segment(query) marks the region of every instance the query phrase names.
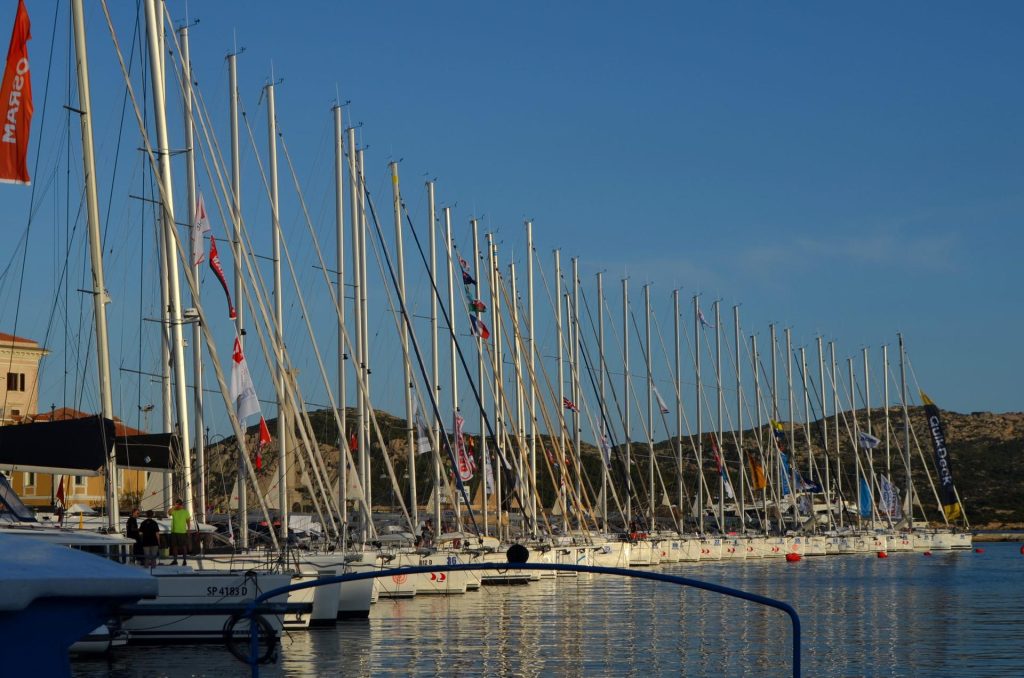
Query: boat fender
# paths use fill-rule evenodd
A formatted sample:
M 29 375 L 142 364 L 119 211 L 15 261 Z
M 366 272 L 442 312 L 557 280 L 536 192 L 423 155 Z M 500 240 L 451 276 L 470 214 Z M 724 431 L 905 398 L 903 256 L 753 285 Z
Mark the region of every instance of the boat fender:
M 520 564 L 525 563 L 529 560 L 529 551 L 526 546 L 519 544 L 513 544 L 507 549 L 506 556 L 508 563 Z
M 277 656 L 278 638 L 273 626 L 261 615 L 255 615 L 252 620 L 258 627 L 259 644 L 263 649 L 262 653 L 256 658 L 257 664 L 268 664 L 276 662 Z M 223 636 L 225 644 L 229 650 L 236 658 L 245 663 L 251 665 L 251 658 L 249 654 L 249 638 L 248 634 L 240 638 L 235 638 L 234 629 L 238 622 L 246 618 L 245 613 L 237 613 L 228 618 L 223 628 Z

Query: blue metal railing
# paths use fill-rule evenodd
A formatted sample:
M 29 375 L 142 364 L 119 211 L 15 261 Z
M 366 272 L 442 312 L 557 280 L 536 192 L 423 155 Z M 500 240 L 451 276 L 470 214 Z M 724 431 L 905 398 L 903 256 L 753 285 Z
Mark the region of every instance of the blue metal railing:
M 789 616 L 792 626 L 792 675 L 797 678 L 801 675 L 801 627 L 799 617 L 795 609 L 787 603 L 756 594 L 716 584 L 679 576 L 644 570 L 564 564 L 528 563 L 481 563 L 417 566 L 358 572 L 323 578 L 270 590 L 256 598 L 250 603 L 247 611 L 242 617 L 250 620 L 250 633 L 249 662 L 253 678 L 258 677 L 260 660 L 259 643 L 260 624 L 251 622 L 258 616 L 258 608 L 271 599 L 294 591 L 321 586 L 391 576 L 438 572 L 464 571 L 509 570 L 562 571 L 613 575 L 673 584 L 709 591 L 781 610 Z

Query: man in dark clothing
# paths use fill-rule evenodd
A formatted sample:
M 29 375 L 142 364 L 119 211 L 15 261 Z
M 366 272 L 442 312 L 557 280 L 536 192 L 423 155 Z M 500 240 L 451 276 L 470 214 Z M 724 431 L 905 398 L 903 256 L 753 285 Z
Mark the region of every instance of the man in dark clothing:
M 145 516 L 147 516 L 139 528 L 141 544 L 145 557 L 144 566 L 153 567 L 157 564 L 157 556 L 160 544 L 160 526 L 153 518 L 154 512 L 150 509 Z
M 143 561 L 143 547 L 140 534 L 138 520 L 140 511 L 136 508 L 132 512 L 126 523 L 126 537 L 135 541 L 133 548 L 133 560 L 141 564 Z

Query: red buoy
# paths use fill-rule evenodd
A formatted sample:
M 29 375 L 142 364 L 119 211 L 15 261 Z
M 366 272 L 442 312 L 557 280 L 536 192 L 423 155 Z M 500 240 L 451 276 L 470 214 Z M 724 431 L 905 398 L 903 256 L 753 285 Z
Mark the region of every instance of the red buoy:
M 797 562 L 801 560 L 801 556 L 796 553 L 787 553 L 786 558 L 787 562 Z
M 1020 551 L 1021 555 L 1024 555 L 1024 546 L 1023 544 L 1020 548 Z
M 924 551 L 923 554 L 925 556 L 930 556 L 932 555 L 931 551 Z
M 881 559 L 882 558 L 888 558 L 888 556 L 887 552 L 883 551 L 879 551 L 878 553 L 877 551 L 877 557 Z
M 974 552 L 980 554 L 984 553 L 984 549 L 980 548 L 976 548 Z

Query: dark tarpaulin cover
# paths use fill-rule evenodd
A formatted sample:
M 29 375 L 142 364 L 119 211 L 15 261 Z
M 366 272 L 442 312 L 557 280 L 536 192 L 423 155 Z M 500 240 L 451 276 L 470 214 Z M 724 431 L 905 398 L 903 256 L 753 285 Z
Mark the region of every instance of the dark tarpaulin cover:
M 96 415 L 91 417 L 14 425 L 0 427 L 0 468 L 32 467 L 42 469 L 51 469 L 55 473 L 95 474 L 104 466 L 106 457 L 115 437 L 115 426 L 113 421 Z
M 121 436 L 116 439 L 116 459 L 119 468 L 151 470 L 171 470 L 174 459 L 178 457 L 179 443 L 176 435 L 169 433 L 160 433 L 156 434 L 144 434 L 132 436 Z

